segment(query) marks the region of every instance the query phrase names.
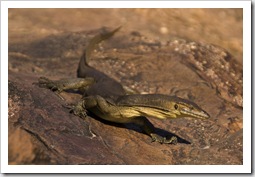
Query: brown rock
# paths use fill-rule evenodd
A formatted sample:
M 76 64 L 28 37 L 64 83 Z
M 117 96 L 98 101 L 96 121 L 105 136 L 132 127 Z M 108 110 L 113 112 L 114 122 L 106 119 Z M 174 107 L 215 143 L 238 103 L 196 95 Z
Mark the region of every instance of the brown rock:
M 176 134 L 179 138 L 179 143 L 175 145 L 163 145 L 156 143 L 151 143 L 149 137 L 141 132 L 140 128 L 132 124 L 122 125 L 106 122 L 92 116 L 84 120 L 71 114 L 63 105 L 67 103 L 79 101 L 80 95 L 73 93 L 62 93 L 65 100 L 61 100 L 56 94 L 49 90 L 43 89 L 34 84 L 40 75 L 54 79 L 75 77 L 76 69 L 78 64 L 80 50 L 93 35 L 100 31 L 89 31 L 91 32 L 67 33 L 51 36 L 26 44 L 13 44 L 9 46 L 10 55 L 9 60 L 9 156 L 9 164 L 242 164 L 242 129 L 235 126 L 229 126 L 229 117 L 242 117 L 242 110 L 236 101 L 230 98 L 230 87 L 235 87 L 231 91 L 231 95 L 242 95 L 240 88 L 235 85 L 237 80 L 227 73 L 234 72 L 238 78 L 241 74 L 241 67 L 237 67 L 234 60 L 229 53 L 227 61 L 224 55 L 219 55 L 226 50 L 211 45 L 194 42 L 189 42 L 183 39 L 181 43 L 175 40 L 164 43 L 150 39 L 136 33 L 131 34 L 122 32 L 104 44 L 95 53 L 91 65 L 119 81 L 123 84 L 144 93 L 156 93 L 173 94 L 193 101 L 200 105 L 211 115 L 211 119 L 207 121 L 190 119 L 166 120 L 162 121 L 151 119 L 159 134 L 169 135 Z M 221 70 L 219 65 L 214 63 L 226 61 L 229 65 L 229 70 Z M 221 81 L 225 84 L 219 87 Z M 23 148 L 28 149 L 25 153 Z M 216 75 L 220 80 L 219 84 Z M 227 80 L 231 85 L 226 84 Z

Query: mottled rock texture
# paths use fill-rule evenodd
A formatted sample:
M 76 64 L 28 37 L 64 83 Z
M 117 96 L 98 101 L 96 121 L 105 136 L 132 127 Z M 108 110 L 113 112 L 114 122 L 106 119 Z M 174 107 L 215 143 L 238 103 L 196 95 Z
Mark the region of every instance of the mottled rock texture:
M 175 145 L 168 145 L 151 142 L 150 138 L 142 132 L 139 127 L 133 124 L 116 124 L 103 121 L 93 116 L 89 116 L 84 120 L 70 113 L 63 105 L 76 102 L 82 97 L 78 93 L 61 93 L 65 100 L 61 100 L 56 94 L 49 90 L 40 88 L 35 83 L 41 75 L 53 79 L 76 77 L 76 69 L 83 49 L 92 37 L 106 28 L 100 28 L 75 32 L 67 32 L 67 26 L 62 27 L 66 32 L 57 31 L 49 36 L 49 29 L 46 36 L 39 32 L 40 25 L 32 29 L 38 32 L 34 36 L 28 35 L 29 40 L 25 40 L 22 32 L 14 35 L 11 26 L 16 19 L 17 13 L 23 18 L 32 11 L 13 10 L 9 12 L 10 27 L 9 57 L 8 64 L 8 100 L 9 160 L 9 164 L 243 164 L 243 135 L 242 122 L 243 118 L 242 103 L 242 60 L 240 52 L 235 57 L 221 47 L 207 43 L 202 34 L 194 40 L 187 38 L 188 34 L 182 36 L 182 31 L 169 34 L 159 39 L 154 32 L 156 21 L 151 28 L 152 33 L 148 35 L 139 30 L 130 30 L 130 26 L 122 28 L 113 38 L 100 44 L 93 54 L 92 66 L 110 76 L 126 86 L 143 93 L 158 93 L 174 95 L 194 101 L 212 116 L 209 120 L 197 120 L 186 118 L 174 120 L 161 120 L 150 118 L 151 122 L 156 126 L 159 134 L 169 135 L 174 134 L 179 137 L 179 143 Z M 226 16 L 234 14 L 237 22 L 240 18 L 240 10 L 232 11 L 227 9 L 226 11 L 217 10 Z M 172 23 L 177 24 L 184 20 L 176 17 L 176 10 L 166 12 L 174 19 Z M 197 22 L 203 21 L 203 11 L 197 11 Z M 162 37 L 168 28 L 160 28 L 161 23 L 158 27 Z M 30 21 L 37 19 L 42 24 L 46 23 L 43 19 L 39 20 L 35 17 L 38 11 Z M 133 14 L 142 14 L 146 12 L 133 10 Z M 53 30 L 56 24 L 47 23 Z M 60 20 L 58 25 L 67 23 Z M 14 40 L 15 35 L 21 38 Z M 127 12 L 119 10 L 119 14 Z M 56 10 L 56 14 L 62 12 Z M 192 34 L 188 29 L 187 33 Z M 49 14 L 54 14 L 51 10 Z M 216 23 L 213 19 L 212 23 Z

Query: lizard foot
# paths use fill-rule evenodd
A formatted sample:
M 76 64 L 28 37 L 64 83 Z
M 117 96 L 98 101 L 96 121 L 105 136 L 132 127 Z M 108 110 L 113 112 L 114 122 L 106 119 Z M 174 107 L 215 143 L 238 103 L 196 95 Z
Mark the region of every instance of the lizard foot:
M 151 134 L 152 142 L 158 142 L 162 144 L 177 144 L 178 142 L 177 137 L 176 136 L 172 136 L 170 139 L 166 139 L 166 137 L 163 137 L 159 135 L 153 133 Z
M 56 81 L 56 82 L 53 81 L 45 77 L 41 77 L 38 79 L 38 83 L 37 83 L 39 87 L 43 88 L 47 88 L 53 91 L 55 91 L 59 93 L 63 91 L 60 84 Z
M 75 115 L 80 117 L 83 118 L 87 117 L 86 109 L 83 108 L 82 104 L 79 103 L 75 105 L 74 104 L 70 104 L 64 105 L 62 106 L 64 107 L 70 110 L 69 111 L 69 112 L 74 114 Z

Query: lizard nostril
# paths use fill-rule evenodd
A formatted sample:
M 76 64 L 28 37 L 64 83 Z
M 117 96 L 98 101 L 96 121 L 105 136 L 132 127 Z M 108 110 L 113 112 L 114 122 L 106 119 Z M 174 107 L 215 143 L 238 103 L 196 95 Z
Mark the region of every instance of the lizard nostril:
M 174 107 L 177 111 L 178 108 L 178 105 L 176 104 L 175 103 Z

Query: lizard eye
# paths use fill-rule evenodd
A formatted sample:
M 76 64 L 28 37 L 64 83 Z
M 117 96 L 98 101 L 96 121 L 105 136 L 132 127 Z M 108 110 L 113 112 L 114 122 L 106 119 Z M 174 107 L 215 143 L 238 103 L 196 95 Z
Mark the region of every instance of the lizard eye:
M 175 103 L 174 107 L 177 111 L 178 108 L 178 105 L 176 104 Z

